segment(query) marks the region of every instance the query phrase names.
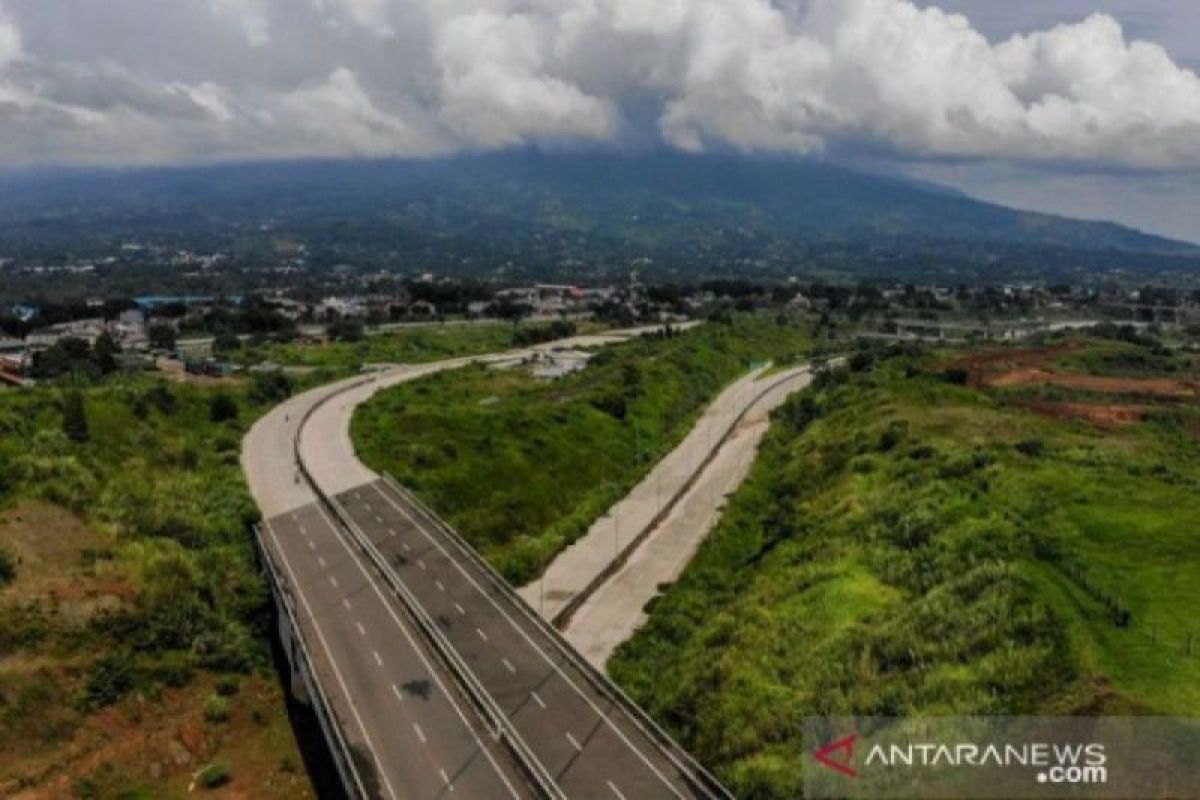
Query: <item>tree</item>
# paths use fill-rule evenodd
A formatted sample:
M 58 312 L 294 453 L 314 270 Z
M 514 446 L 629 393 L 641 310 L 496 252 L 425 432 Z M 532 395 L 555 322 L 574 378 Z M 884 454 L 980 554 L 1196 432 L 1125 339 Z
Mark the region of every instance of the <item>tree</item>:
M 165 350 L 174 350 L 177 342 L 177 335 L 175 329 L 170 325 L 163 323 L 154 323 L 149 326 L 147 333 L 148 339 L 150 344 L 153 348 Z
M 260 403 L 278 403 L 289 398 L 294 390 L 294 383 L 287 375 L 280 371 L 272 371 L 254 374 L 254 385 L 251 391 L 252 399 Z
M 63 430 L 66 436 L 73 441 L 80 443 L 88 441 L 90 437 L 89 426 L 85 403 L 82 393 L 78 391 L 72 391 L 65 398 L 63 408 Z
M 365 333 L 363 323 L 357 319 L 344 318 L 331 323 L 327 328 L 327 335 L 335 341 L 350 342 L 358 342 L 363 340 Z
M 104 331 L 97 339 L 93 347 L 93 359 L 101 374 L 110 374 L 118 369 L 117 357 L 121 352 L 121 346 L 113 336 L 108 331 Z
M 217 335 L 214 339 L 213 347 L 215 352 L 220 353 L 228 353 L 240 349 L 242 344 L 240 338 L 235 334 L 230 332 L 226 332 Z
M 221 423 L 229 420 L 236 419 L 239 413 L 239 408 L 235 399 L 227 393 L 222 392 L 213 396 L 210 400 L 210 420 L 215 423 Z

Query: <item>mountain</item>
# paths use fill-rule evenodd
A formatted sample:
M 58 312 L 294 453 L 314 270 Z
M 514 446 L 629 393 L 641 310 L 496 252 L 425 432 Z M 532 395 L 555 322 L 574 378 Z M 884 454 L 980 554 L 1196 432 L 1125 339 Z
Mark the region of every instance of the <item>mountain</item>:
M 576 263 L 617 267 L 643 257 L 669 273 L 758 271 L 781 274 L 797 268 L 878 272 L 894 262 L 979 270 L 996 263 L 1027 266 L 1057 258 L 1096 268 L 1193 260 L 1198 248 L 1109 223 L 1087 222 L 1000 207 L 931 185 L 861 173 L 815 161 L 657 152 L 637 155 L 518 152 L 434 160 L 284 162 L 187 168 L 18 174 L 0 178 L 0 258 L 5 247 L 46 255 L 65 248 L 77 252 L 130 240 L 156 239 L 182 246 L 233 248 L 241 253 L 263 253 L 268 241 L 286 237 L 307 242 L 315 263 L 444 267 L 463 272 L 486 271 L 511 262 L 514 268 L 545 272 Z

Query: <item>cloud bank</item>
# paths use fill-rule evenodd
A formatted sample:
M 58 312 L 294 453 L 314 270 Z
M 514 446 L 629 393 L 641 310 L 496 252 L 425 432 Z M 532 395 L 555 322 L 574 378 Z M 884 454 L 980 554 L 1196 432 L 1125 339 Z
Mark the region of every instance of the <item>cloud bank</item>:
M 690 152 L 716 148 L 808 154 L 854 149 L 902 159 L 962 159 L 1067 162 L 1153 170 L 1200 168 L 1200 79 L 1154 43 L 1130 40 L 1115 19 L 1104 14 L 991 44 L 965 17 L 901 0 L 195 0 L 184 4 L 139 0 L 0 0 L 0 163 L 152 163 L 233 158 L 359 155 L 425 156 L 536 143 L 611 143 L 651 137 Z

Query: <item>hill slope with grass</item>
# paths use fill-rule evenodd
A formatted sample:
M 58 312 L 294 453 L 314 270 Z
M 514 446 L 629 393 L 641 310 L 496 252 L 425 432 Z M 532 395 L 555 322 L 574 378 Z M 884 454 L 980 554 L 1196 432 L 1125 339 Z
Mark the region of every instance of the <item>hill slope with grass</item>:
M 374 470 L 390 473 L 412 488 L 459 529 L 509 580 L 520 585 L 537 575 L 549 560 L 578 537 L 685 435 L 701 409 L 727 385 L 759 361 L 793 359 L 804 354 L 810 336 L 808 323 L 747 315 L 735 317 L 731 325 L 712 323 L 667 338 L 649 337 L 599 350 L 586 370 L 552 381 L 535 380 L 524 367 L 500 371 L 479 366 L 443 373 L 383 391 L 357 411 L 351 429 L 357 453 Z
M 1142 397 L 1143 415 L 1115 426 L 1027 406 L 1032 387 L 993 387 L 963 367 L 962 355 L 911 355 L 854 360 L 855 372 L 830 374 L 779 410 L 754 471 L 680 580 L 652 605 L 649 623 L 608 662 L 611 674 L 742 798 L 789 798 L 801 795 L 800 725 L 805 715 L 1012 714 L 1200 714 L 1200 640 L 1187 655 L 1189 635 L 1200 637 L 1200 502 L 1194 490 L 1200 477 L 1200 414 L 1194 396 Z M 1054 355 L 1042 369 L 1067 374 L 1106 365 L 1114 374 L 1155 362 L 1153 345 L 1085 342 Z M 1061 396 L 1072 389 L 1057 384 L 1058 401 L 1082 405 L 1114 402 L 1112 396 Z M 1173 359 L 1176 378 L 1196 375 L 1194 362 Z

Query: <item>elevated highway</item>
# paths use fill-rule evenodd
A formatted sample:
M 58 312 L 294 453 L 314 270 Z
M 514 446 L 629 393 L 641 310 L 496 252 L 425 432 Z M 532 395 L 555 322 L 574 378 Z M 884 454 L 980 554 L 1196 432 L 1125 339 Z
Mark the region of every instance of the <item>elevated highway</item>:
M 251 489 L 265 516 L 259 539 L 286 617 L 284 636 L 301 684 L 309 688 L 351 796 L 390 799 L 447 797 L 724 798 L 726 791 L 537 615 L 452 530 L 400 486 L 367 470 L 353 455 L 348 428 L 352 408 L 383 387 L 475 361 L 504 360 L 528 351 L 395 369 L 319 388 L 290 399 L 257 423 L 244 442 L 243 461 Z M 637 332 L 553 343 L 576 348 L 616 341 Z

